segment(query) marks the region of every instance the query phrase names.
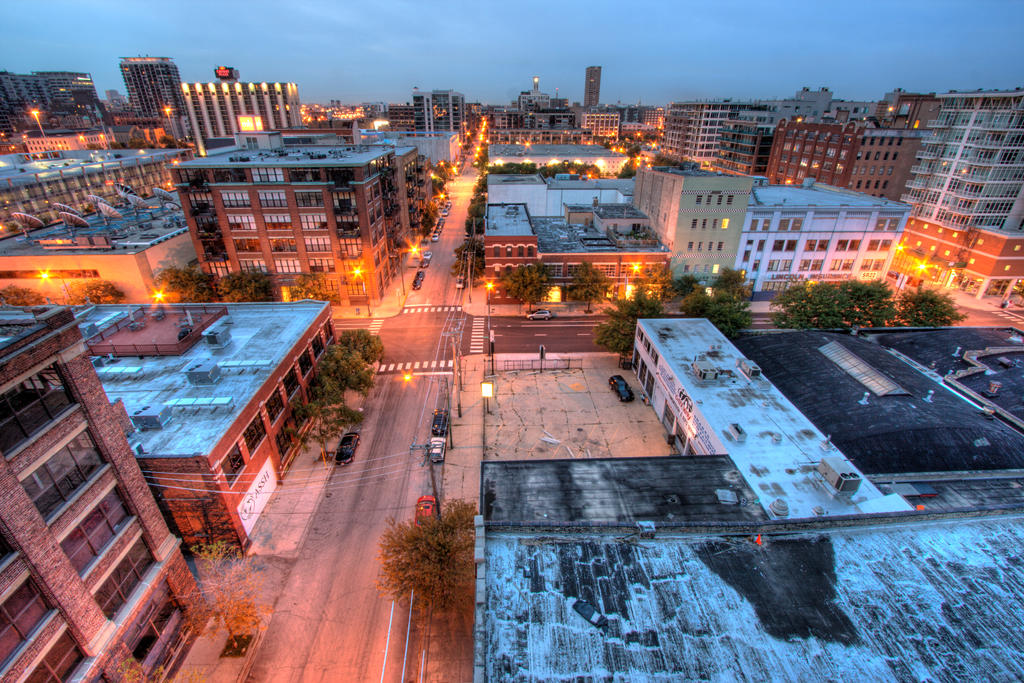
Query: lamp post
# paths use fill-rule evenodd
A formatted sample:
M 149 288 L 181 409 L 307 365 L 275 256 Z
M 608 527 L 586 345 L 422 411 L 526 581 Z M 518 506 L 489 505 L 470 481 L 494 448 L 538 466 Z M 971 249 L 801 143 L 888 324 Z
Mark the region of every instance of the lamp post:
M 372 308 L 370 298 L 367 294 L 365 282 L 365 278 L 363 276 L 361 267 L 355 267 L 352 274 L 360 280 L 363 294 L 367 300 L 368 317 L 372 317 Z
M 32 115 L 36 122 L 42 137 L 47 137 L 41 125 L 40 120 L 40 112 L 38 109 L 34 109 L 29 113 Z
M 163 110 L 166 118 L 167 118 L 169 131 L 170 136 L 176 138 L 176 132 L 174 129 L 173 119 L 171 117 L 172 108 L 168 105 L 169 106 L 164 106 Z
M 64 303 L 68 304 L 70 300 L 70 295 L 65 281 L 63 277 L 60 277 L 63 293 L 64 299 Z M 44 283 L 49 281 L 51 277 L 50 273 L 47 271 L 42 271 L 39 276 Z
M 627 271 L 626 277 L 624 297 L 628 298 L 630 294 L 629 289 L 629 271 Z M 639 272 L 641 267 L 639 263 L 632 263 L 631 268 L 632 272 L 635 278 Z

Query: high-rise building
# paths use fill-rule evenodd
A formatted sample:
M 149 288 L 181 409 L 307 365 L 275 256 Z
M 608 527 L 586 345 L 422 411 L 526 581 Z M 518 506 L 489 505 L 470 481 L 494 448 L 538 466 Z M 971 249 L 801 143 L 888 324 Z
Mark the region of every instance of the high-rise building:
M 100 103 L 90 74 L 82 72 L 43 72 L 37 71 L 30 74 L 16 74 L 0 71 L 0 133 L 10 134 L 18 127 L 36 127 L 35 118 L 28 115 L 31 110 L 39 111 L 39 125 L 45 128 L 52 124 L 58 127 L 82 128 L 96 125 L 101 117 Z
M 0 371 L 0 604 L 0 678 L 6 681 L 81 681 L 122 680 L 125 661 L 135 659 L 147 679 L 158 670 L 174 671 L 192 637 L 182 621 L 197 585 L 179 549 L 180 541 L 171 534 L 124 434 L 133 430 L 123 403 L 109 401 L 69 307 L 5 308 L 0 311 L 0 324 L 5 332 L 0 344 L 5 360 Z
M 664 154 L 679 160 L 695 161 L 705 166 L 711 166 L 717 155 L 720 131 L 725 122 L 739 117 L 740 113 L 753 107 L 753 104 L 733 102 L 729 100 L 709 100 L 707 101 L 684 101 L 671 103 L 668 109 L 665 124 Z
M 762 175 L 766 173 L 771 151 L 774 131 L 772 126 L 742 119 L 735 119 L 724 123 L 720 131 L 719 146 L 716 159 L 713 165 L 715 169 L 729 173 L 743 175 Z
M 589 130 L 596 137 L 602 137 L 616 139 L 619 137 L 620 127 L 620 113 L 614 109 L 596 109 L 593 111 L 582 113 L 581 128 Z
M 900 252 L 893 266 L 912 282 L 922 280 L 967 291 L 980 296 L 1006 296 L 1019 291 L 1024 278 L 1024 262 L 1018 254 L 1024 249 L 1024 89 L 1004 91 L 951 92 L 937 95 L 941 103 L 938 117 L 928 125 L 934 136 L 925 141 L 919 152 L 903 200 L 913 206 Z
M 452 90 L 435 90 L 427 92 L 414 89 L 412 97 L 415 114 L 415 130 L 429 132 L 452 132 L 461 133 L 465 116 L 465 99 L 463 94 Z
M 600 101 L 601 66 L 590 66 L 586 68 L 583 106 L 588 107 L 597 106 Z
M 397 131 L 416 131 L 416 109 L 413 105 L 407 104 L 398 104 L 394 103 L 387 105 L 386 117 L 388 121 L 390 130 Z
M 50 100 L 56 104 L 95 106 L 99 104 L 99 100 L 92 77 L 89 73 L 61 71 L 34 71 L 33 75 L 39 76 L 46 82 Z
M 227 67 L 218 67 L 215 71 L 220 81 L 204 83 L 181 83 L 181 90 L 193 136 L 203 152 L 205 148 L 203 140 L 219 137 L 230 137 L 241 131 L 270 130 L 297 128 L 302 125 L 301 109 L 296 83 L 239 82 L 237 70 Z
M 186 111 L 182 95 L 180 75 L 177 66 L 169 57 L 143 57 L 122 57 L 120 65 L 132 109 L 139 116 L 163 118 L 178 118 L 185 115 Z

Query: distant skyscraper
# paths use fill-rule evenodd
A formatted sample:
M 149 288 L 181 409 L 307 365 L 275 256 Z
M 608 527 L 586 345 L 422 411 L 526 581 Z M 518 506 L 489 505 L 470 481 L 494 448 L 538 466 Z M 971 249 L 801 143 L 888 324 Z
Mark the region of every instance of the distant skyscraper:
M 434 90 L 430 92 L 422 92 L 414 89 L 413 96 L 413 104 L 415 111 L 415 131 L 436 132 L 461 132 L 465 110 L 465 100 L 463 94 L 452 90 Z
M 170 118 L 178 118 L 185 114 L 185 108 L 181 93 L 181 81 L 178 68 L 170 58 L 162 57 L 127 57 L 121 59 L 120 67 L 133 111 L 140 116 L 155 117 L 168 117 L 165 107 L 171 107 Z
M 590 66 L 586 68 L 584 99 L 584 107 L 598 106 L 600 98 L 601 66 Z

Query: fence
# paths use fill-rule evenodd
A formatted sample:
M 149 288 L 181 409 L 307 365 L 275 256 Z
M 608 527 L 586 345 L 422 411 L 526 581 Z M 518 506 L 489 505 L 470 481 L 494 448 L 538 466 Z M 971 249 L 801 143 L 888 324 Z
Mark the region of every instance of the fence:
M 563 359 L 547 359 L 503 360 L 503 367 L 504 371 L 528 370 L 541 370 L 582 369 L 582 359 L 578 358 L 567 358 Z

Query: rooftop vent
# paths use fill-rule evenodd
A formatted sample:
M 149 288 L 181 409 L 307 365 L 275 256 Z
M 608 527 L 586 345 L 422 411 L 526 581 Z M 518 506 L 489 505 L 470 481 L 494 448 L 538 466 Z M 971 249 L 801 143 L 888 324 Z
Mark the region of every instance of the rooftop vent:
M 821 459 L 818 465 L 818 471 L 837 493 L 851 494 L 857 491 L 861 484 L 862 478 L 851 463 L 844 458 L 836 456 L 828 456 Z
M 713 365 L 705 360 L 695 360 L 692 364 L 692 369 L 696 377 L 702 381 L 708 381 L 717 379 L 719 373 L 717 368 Z
M 184 370 L 191 384 L 198 386 L 215 384 L 219 379 L 221 372 L 219 367 L 214 361 L 205 361 L 191 364 Z
M 147 405 L 137 409 L 132 412 L 129 417 L 134 427 L 140 431 L 144 431 L 161 429 L 171 418 L 171 410 L 162 404 L 158 406 L 151 406 Z
M 781 498 L 777 498 L 769 504 L 769 511 L 777 517 L 788 517 L 789 513 L 789 507 L 785 500 Z
M 231 336 L 229 325 L 230 325 L 230 319 L 225 317 L 219 320 L 203 331 L 203 338 L 207 344 L 212 347 L 221 348 L 225 346 L 230 342 Z
M 743 442 L 746 440 L 747 434 L 739 424 L 735 423 L 731 423 L 729 426 L 727 431 L 734 441 L 739 442 Z
M 737 359 L 737 365 L 742 373 L 751 380 L 762 377 L 762 372 L 759 366 L 752 362 L 746 359 Z

